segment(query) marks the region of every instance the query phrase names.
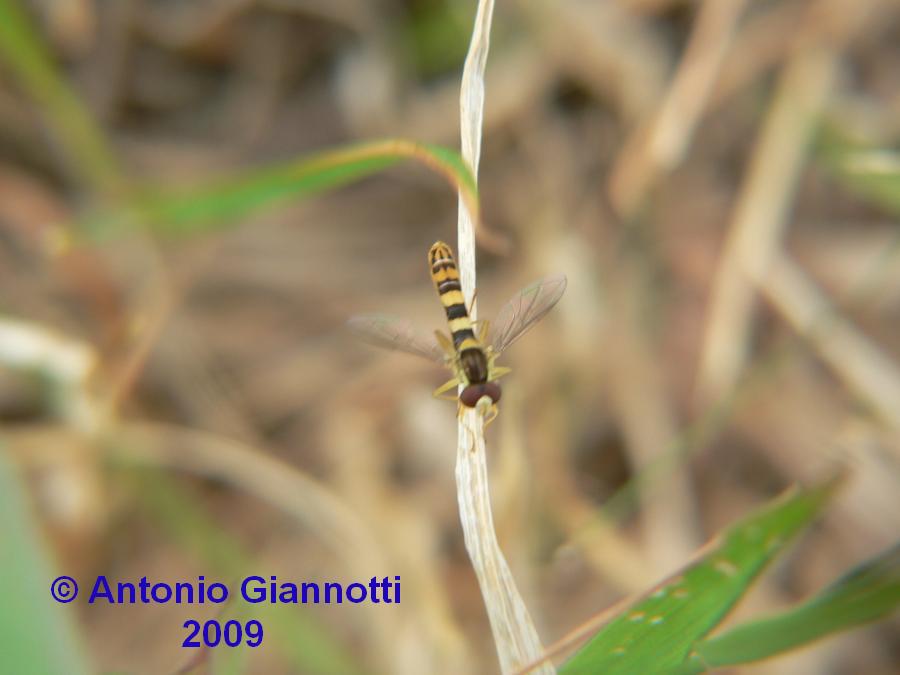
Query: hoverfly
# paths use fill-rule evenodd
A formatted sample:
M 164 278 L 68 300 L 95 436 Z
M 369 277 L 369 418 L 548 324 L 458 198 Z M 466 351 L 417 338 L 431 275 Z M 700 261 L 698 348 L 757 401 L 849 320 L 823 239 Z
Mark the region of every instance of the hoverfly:
M 464 386 L 458 397 L 459 404 L 470 408 L 489 409 L 492 413 L 489 422 L 496 416 L 501 390 L 497 380 L 511 370 L 495 364 L 497 357 L 549 311 L 558 301 L 565 290 L 567 281 L 563 274 L 543 278 L 522 289 L 502 307 L 493 325 L 486 321 L 472 321 L 462 293 L 458 269 L 450 246 L 438 240 L 429 250 L 428 261 L 431 276 L 445 311 L 450 331 L 450 338 L 437 329 L 432 337 L 419 334 L 409 321 L 379 314 L 358 315 L 349 320 L 348 325 L 366 341 L 380 347 L 415 354 L 450 368 L 455 376 L 432 392 L 435 397 L 446 398 L 445 393 L 460 385 Z

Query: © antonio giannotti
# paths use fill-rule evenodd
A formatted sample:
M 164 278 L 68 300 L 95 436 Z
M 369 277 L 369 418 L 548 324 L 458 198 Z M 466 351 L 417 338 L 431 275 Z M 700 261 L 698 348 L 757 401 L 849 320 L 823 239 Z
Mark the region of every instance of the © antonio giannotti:
M 464 385 L 458 399 L 463 406 L 480 409 L 483 415 L 490 409 L 492 419 L 497 413 L 496 404 L 501 398 L 501 389 L 496 380 L 511 370 L 495 364 L 497 357 L 541 318 L 558 302 L 566 287 L 566 277 L 562 275 L 547 276 L 522 289 L 502 307 L 493 325 L 486 321 L 472 322 L 462 294 L 458 269 L 451 248 L 440 240 L 429 249 L 428 260 L 431 275 L 446 313 L 451 337 L 436 329 L 433 337 L 419 334 L 409 321 L 381 314 L 358 315 L 349 320 L 348 325 L 365 340 L 380 347 L 408 352 L 444 365 L 453 371 L 454 377 L 433 392 L 438 398 L 455 387 Z

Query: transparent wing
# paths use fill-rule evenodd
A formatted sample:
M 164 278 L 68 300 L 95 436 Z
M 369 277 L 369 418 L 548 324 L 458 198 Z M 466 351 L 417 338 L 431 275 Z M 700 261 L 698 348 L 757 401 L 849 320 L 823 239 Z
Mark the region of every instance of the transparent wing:
M 379 314 L 356 315 L 347 321 L 348 326 L 361 340 L 378 347 L 393 350 L 397 350 L 420 356 L 443 365 L 445 361 L 444 354 L 434 337 L 420 333 L 410 321 L 387 315 Z
M 538 321 L 559 301 L 566 287 L 567 281 L 566 276 L 561 274 L 546 277 L 535 282 L 524 288 L 502 307 L 491 327 L 489 341 L 496 354 L 501 353 Z

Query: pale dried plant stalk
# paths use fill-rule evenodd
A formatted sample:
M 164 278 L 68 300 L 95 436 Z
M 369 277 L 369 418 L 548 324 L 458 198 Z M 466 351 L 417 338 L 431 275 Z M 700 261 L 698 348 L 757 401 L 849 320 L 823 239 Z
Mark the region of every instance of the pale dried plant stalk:
M 755 295 L 750 279 L 764 276 L 773 258 L 777 255 L 788 220 L 790 207 L 804 164 L 815 121 L 825 104 L 835 74 L 837 55 L 827 50 L 803 44 L 783 71 L 776 95 L 755 148 L 749 170 L 738 199 L 713 291 L 706 325 L 697 386 L 698 399 L 705 404 L 717 400 L 732 390 L 743 367 L 749 348 L 749 339 Z
M 94 431 L 100 422 L 101 412 L 88 394 L 88 382 L 97 364 L 97 354 L 89 345 L 56 333 L 38 324 L 11 318 L 0 318 L 0 365 L 17 370 L 30 370 L 42 373 L 52 385 L 57 406 L 57 413 L 61 419 L 75 428 L 87 432 Z
M 695 131 L 707 107 L 709 95 L 718 79 L 739 21 L 748 0 L 704 0 L 684 56 L 673 80 L 652 119 L 630 136 L 617 160 L 610 181 L 611 198 L 620 214 L 632 216 L 655 181 L 664 173 L 672 170 L 683 160 Z
M 896 432 L 900 431 L 900 370 L 890 356 L 837 311 L 817 286 L 792 260 L 783 254 L 777 256 L 765 275 L 754 280 L 797 331 L 807 336 L 820 355 L 849 387 L 869 404 L 885 424 Z
M 484 437 L 484 419 L 476 409 L 464 408 L 459 420 L 456 476 L 460 514 L 466 547 L 476 573 L 490 622 L 502 672 L 511 673 L 541 658 L 544 652 L 536 630 L 497 541 L 492 518 Z M 480 0 L 470 45 L 463 72 L 460 104 L 462 153 L 476 177 L 479 163 L 484 103 L 484 75 L 489 46 L 489 37 L 494 1 Z M 458 229 L 458 244 L 461 284 L 473 321 L 476 317 L 474 293 L 476 287 L 475 262 L 475 235 L 473 219 L 461 196 L 459 202 Z M 533 672 L 555 673 L 552 665 L 546 662 Z
M 810 6 L 798 31 L 791 57 L 783 69 L 736 205 L 712 294 L 696 388 L 698 399 L 705 404 L 719 399 L 733 390 L 747 357 L 756 290 L 752 280 L 764 278 L 780 252 L 781 244 L 816 122 L 827 104 L 833 83 L 839 73 L 843 46 L 866 28 L 876 16 L 880 0 L 861 0 L 851 3 L 840 0 L 820 0 Z

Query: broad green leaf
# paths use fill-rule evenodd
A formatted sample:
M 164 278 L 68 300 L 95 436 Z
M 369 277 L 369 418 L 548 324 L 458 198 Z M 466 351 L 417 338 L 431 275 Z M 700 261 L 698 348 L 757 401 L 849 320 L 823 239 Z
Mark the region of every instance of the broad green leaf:
M 55 577 L 39 534 L 40 529 L 29 511 L 25 494 L 16 471 L 0 442 L 0 550 L 0 661 L 4 673 L 69 673 L 76 675 L 89 672 L 72 623 L 76 610 L 77 599 L 69 605 L 58 605 L 51 599 L 50 586 Z
M 719 636 L 702 641 L 696 648 L 696 654 L 685 667 L 675 671 L 680 675 L 700 673 L 710 668 L 737 665 L 762 659 L 790 650 L 828 635 L 885 617 L 900 607 L 900 544 L 857 567 L 813 598 L 791 610 L 737 627 Z
M 249 655 L 248 648 L 242 647 L 237 648 L 217 649 L 211 650 L 211 672 L 214 675 L 241 675 L 249 670 L 247 664 Z
M 224 227 L 264 208 L 284 202 L 289 199 L 312 195 L 352 182 L 408 159 L 416 160 L 442 175 L 461 194 L 477 223 L 479 204 L 475 178 L 460 155 L 447 148 L 399 139 L 388 139 L 338 148 L 276 166 L 271 166 L 205 182 L 194 186 L 139 191 L 121 205 L 86 220 L 84 225 L 88 232 L 101 235 L 136 226 L 153 229 L 164 233 L 185 234 Z
M 107 145 L 105 137 L 90 114 L 60 74 L 49 51 L 32 25 L 19 3 L 14 0 L 0 0 L 0 65 L 6 65 L 46 118 L 58 141 L 65 147 L 72 168 L 96 190 L 107 193 L 114 192 L 121 182 L 115 158 Z
M 790 539 L 810 523 L 822 509 L 838 481 L 832 480 L 809 489 L 791 491 L 770 505 L 730 528 L 701 552 L 701 557 L 682 572 L 662 584 L 611 621 L 559 670 L 565 675 L 604 673 L 604 675 L 661 673 L 683 664 L 698 641 L 716 626 L 744 593 L 764 567 L 783 549 Z

